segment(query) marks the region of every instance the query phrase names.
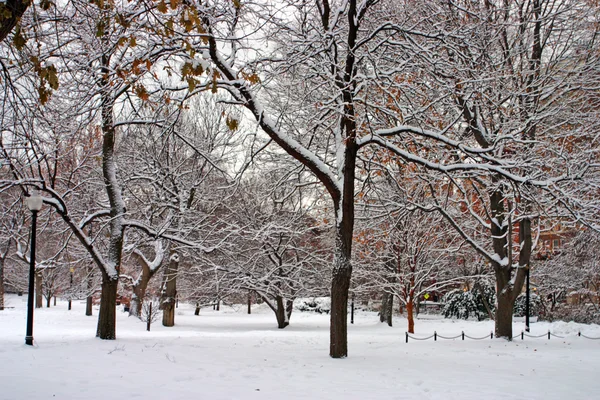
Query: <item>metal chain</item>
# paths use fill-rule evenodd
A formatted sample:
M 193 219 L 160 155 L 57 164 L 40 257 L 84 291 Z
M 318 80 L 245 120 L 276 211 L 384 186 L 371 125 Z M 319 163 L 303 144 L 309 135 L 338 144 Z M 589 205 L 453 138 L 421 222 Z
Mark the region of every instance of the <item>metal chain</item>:
M 548 334 L 546 333 L 538 336 L 530 335 L 526 333 L 523 333 L 524 336 L 532 338 L 536 338 L 547 337 Z M 520 336 L 519 334 L 518 336 Z
M 600 337 L 589 337 L 585 335 L 581 334 L 580 335 L 580 336 L 585 338 L 587 339 L 596 340 L 600 340 Z
M 462 336 L 462 334 L 456 335 L 458 336 L 450 337 L 446 337 L 439 334 L 437 334 L 437 337 L 440 338 L 450 340 L 456 339 Z
M 490 335 L 487 335 L 483 337 L 479 338 L 469 336 L 465 334 L 465 337 L 473 340 L 481 340 L 490 338 Z
M 424 338 L 419 338 L 412 336 L 409 334 L 408 333 L 408 337 L 414 340 L 426 340 L 430 339 L 434 337 L 434 335 L 429 336 Z
M 407 337 L 414 340 L 428 340 L 435 337 L 442 339 L 450 340 L 454 340 L 460 338 L 464 335 L 464 337 L 473 340 L 482 340 L 490 338 L 490 334 L 483 337 L 473 337 L 463 333 L 451 337 L 445 336 L 435 333 L 429 336 L 421 338 L 413 336 L 407 333 L 406 332 Z M 532 335 L 522 332 L 524 333 L 513 336 L 513 339 L 520 337 L 522 335 L 527 337 L 536 339 L 539 338 L 546 337 L 549 335 L 558 338 L 564 339 L 566 336 L 561 336 L 550 332 L 540 335 Z M 588 339 L 593 340 L 600 340 L 600 337 L 590 337 L 580 333 L 578 336 Z

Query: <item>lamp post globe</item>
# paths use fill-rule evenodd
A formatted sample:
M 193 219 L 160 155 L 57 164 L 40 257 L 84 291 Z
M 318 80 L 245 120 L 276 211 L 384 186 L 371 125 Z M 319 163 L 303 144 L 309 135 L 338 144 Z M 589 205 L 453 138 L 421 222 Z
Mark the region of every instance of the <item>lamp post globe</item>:
M 43 201 L 42 197 L 35 191 L 26 199 L 26 204 L 28 208 L 32 213 L 31 244 L 29 279 L 28 302 L 27 317 L 27 324 L 25 341 L 26 345 L 33 345 L 33 313 L 34 309 L 35 265 L 36 228 L 37 220 L 37 213 L 41 210 Z
M 43 202 L 43 198 L 36 192 L 33 192 L 26 200 L 27 206 L 29 210 L 33 212 L 37 212 L 41 210 Z

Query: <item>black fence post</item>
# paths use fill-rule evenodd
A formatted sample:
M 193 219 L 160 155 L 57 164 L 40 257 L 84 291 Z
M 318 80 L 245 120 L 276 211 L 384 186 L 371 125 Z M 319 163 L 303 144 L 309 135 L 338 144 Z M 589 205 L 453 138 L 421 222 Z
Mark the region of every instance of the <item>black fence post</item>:
M 549 329 L 548 332 L 548 340 L 550 340 L 551 333 Z
M 465 340 L 465 336 L 464 331 L 461 332 L 462 336 L 462 340 L 464 341 Z
M 521 339 L 524 340 L 524 333 L 525 332 L 521 331 Z
M 490 339 L 493 339 L 493 332 L 491 332 L 490 335 Z
M 437 333 L 438 332 L 434 331 L 434 341 L 437 341 Z
M 578 334 L 579 338 L 581 336 L 581 332 L 579 330 Z
M 404 333 L 406 334 L 406 343 L 408 343 L 409 336 L 408 332 Z

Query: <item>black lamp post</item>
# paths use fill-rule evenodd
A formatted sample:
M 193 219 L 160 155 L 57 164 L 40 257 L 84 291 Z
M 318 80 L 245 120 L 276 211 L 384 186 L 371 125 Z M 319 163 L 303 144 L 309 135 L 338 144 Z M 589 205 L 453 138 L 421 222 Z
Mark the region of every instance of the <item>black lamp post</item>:
M 74 269 L 72 266 L 70 269 L 70 289 L 71 293 L 69 295 L 68 306 L 68 310 L 71 310 L 72 308 L 72 295 L 73 277 Z
M 352 293 L 351 302 L 351 324 L 354 324 L 354 320 L 355 302 L 355 295 L 356 294 Z
M 530 332 L 530 268 L 531 267 L 527 266 L 526 273 L 526 297 L 525 318 L 525 330 L 526 332 Z
M 33 345 L 33 323 L 35 276 L 35 256 L 36 234 L 37 213 L 42 209 L 43 198 L 34 192 L 27 198 L 26 202 L 27 206 L 32 213 L 31 249 L 30 256 L 29 284 L 28 297 L 27 328 L 25 340 L 26 345 Z

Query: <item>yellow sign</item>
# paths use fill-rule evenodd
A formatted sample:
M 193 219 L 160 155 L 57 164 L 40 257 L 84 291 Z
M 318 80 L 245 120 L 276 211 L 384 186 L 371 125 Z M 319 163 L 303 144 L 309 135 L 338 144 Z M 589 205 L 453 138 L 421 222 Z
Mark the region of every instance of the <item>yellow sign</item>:
M 430 296 L 427 292 L 424 296 L 425 300 L 428 300 Z

